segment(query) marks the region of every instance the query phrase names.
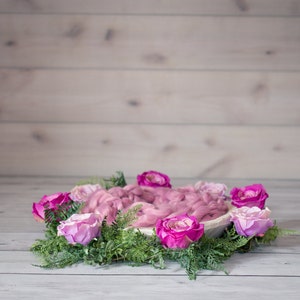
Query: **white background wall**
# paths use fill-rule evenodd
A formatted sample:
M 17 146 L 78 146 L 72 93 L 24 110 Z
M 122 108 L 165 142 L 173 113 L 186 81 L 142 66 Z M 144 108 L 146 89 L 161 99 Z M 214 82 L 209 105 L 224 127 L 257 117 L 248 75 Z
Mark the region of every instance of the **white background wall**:
M 127 176 L 133 176 L 145 170 L 154 169 L 167 173 L 172 177 L 284 179 L 300 179 L 300 0 L 294 0 L 126 0 L 0 0 L 0 175 L 69 176 L 109 175 L 118 170 L 123 170 Z

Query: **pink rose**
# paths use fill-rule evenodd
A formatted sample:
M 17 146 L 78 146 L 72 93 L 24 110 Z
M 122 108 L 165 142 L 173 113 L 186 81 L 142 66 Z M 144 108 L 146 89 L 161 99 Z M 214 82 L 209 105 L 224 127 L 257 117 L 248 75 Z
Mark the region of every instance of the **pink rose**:
M 222 197 L 224 196 L 227 189 L 227 187 L 225 184 L 210 182 L 206 182 L 200 181 L 195 184 L 195 189 L 199 191 L 208 193 L 216 197 Z
M 238 234 L 246 237 L 253 236 L 259 236 L 264 234 L 268 229 L 274 225 L 272 220 L 269 218 L 271 211 L 267 208 L 263 210 L 257 207 L 250 207 L 252 208 L 246 207 L 237 208 L 231 212 L 231 220 L 234 224 L 236 230 Z
M 169 248 L 182 249 L 187 248 L 191 243 L 199 240 L 204 233 L 204 225 L 199 223 L 194 216 L 188 216 L 187 214 L 183 214 L 175 217 L 163 219 L 164 220 L 158 220 L 156 224 L 156 232 L 161 241 L 162 245 L 163 245 Z
M 44 195 L 38 203 L 33 203 L 32 208 L 32 213 L 34 217 L 37 221 L 41 222 L 45 220 L 45 209 L 50 209 L 55 210 L 59 207 L 58 206 L 70 201 L 69 194 L 71 193 L 63 193 L 59 192 L 51 195 Z
M 89 184 L 85 184 L 87 185 L 82 185 L 76 186 L 71 190 L 70 197 L 73 201 L 78 202 L 86 202 L 87 198 L 94 192 L 99 189 L 103 189 L 102 188 L 99 184 L 93 184 L 95 185 Z
M 89 213 L 84 214 L 73 214 L 69 219 L 60 222 L 60 224 L 57 228 L 58 232 L 58 236 L 64 236 L 70 244 L 74 244 L 78 243 L 83 245 L 87 245 L 91 240 L 97 237 L 100 233 L 100 218 L 95 214 Z
M 150 170 L 150 171 L 145 172 L 137 176 L 137 182 L 139 186 L 159 187 L 166 187 L 171 188 L 170 179 L 168 176 L 162 173 L 155 171 Z
M 265 207 L 265 202 L 269 195 L 267 193 L 263 185 L 261 184 L 255 184 L 247 186 L 240 188 L 233 188 L 230 193 L 231 195 L 232 201 L 232 205 L 233 205 L 239 208 L 244 206 L 251 207 L 257 206 L 261 209 Z

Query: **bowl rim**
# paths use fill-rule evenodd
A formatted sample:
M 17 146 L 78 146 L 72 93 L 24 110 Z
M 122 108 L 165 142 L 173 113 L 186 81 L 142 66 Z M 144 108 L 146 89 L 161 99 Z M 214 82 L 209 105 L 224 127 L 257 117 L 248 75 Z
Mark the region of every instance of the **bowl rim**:
M 199 223 L 204 224 L 204 232 L 208 231 L 209 230 L 215 229 L 223 227 L 224 228 L 230 224 L 231 223 L 230 219 L 232 210 L 236 207 L 232 206 L 231 202 L 227 201 L 226 200 L 227 207 L 228 205 L 228 209 L 227 213 L 215 219 L 207 221 L 201 222 Z M 138 227 L 140 228 L 135 228 L 141 231 L 143 233 L 147 235 L 152 235 L 153 232 L 155 232 L 155 228 L 153 227 Z

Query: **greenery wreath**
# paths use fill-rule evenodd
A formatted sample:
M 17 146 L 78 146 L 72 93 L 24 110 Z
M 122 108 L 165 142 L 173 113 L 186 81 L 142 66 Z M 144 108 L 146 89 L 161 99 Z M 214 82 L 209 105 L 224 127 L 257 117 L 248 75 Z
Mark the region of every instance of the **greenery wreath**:
M 126 262 L 132 266 L 138 266 L 148 264 L 160 269 L 166 268 L 168 261 L 176 261 L 185 269 L 189 279 L 196 279 L 199 270 L 221 270 L 226 273 L 223 263 L 236 252 L 247 252 L 262 244 L 269 244 L 279 236 L 294 233 L 286 229 L 280 229 L 270 217 L 271 211 L 264 205 L 269 195 L 262 184 L 254 184 L 239 188 L 235 187 L 230 192 L 230 197 L 225 194 L 227 187 L 223 184 L 217 183 L 199 182 L 192 186 L 173 188 L 167 175 L 156 171 L 147 171 L 137 176 L 136 183 L 128 185 L 122 171 L 107 179 L 92 178 L 79 183 L 69 192 L 60 192 L 42 197 L 39 202 L 33 203 L 32 210 L 33 215 L 36 220 L 45 223 L 45 239 L 39 239 L 31 246 L 31 251 L 40 257 L 42 262 L 40 266 L 46 268 L 63 268 L 74 264 L 81 263 L 92 265 L 106 265 L 118 262 Z M 146 228 L 139 226 L 133 226 L 140 216 L 145 202 L 152 209 L 154 199 L 158 200 L 169 213 L 165 216 L 161 216 L 161 212 L 156 206 L 155 211 L 160 216 L 154 216 L 154 226 Z M 194 210 L 195 214 L 182 200 L 193 198 L 191 208 L 202 202 L 206 202 L 206 210 L 212 202 L 222 207 L 227 206 L 227 212 L 211 220 L 207 220 L 208 213 L 201 220 L 199 213 L 203 215 L 203 206 Z M 172 205 L 178 208 L 179 202 L 184 204 L 185 211 L 176 212 L 168 210 Z M 142 217 L 152 216 L 145 208 Z M 122 197 L 126 190 L 126 197 Z M 222 222 L 214 222 L 216 220 L 222 220 Z M 213 229 L 211 224 L 216 223 Z M 176 205 L 170 200 L 174 199 Z

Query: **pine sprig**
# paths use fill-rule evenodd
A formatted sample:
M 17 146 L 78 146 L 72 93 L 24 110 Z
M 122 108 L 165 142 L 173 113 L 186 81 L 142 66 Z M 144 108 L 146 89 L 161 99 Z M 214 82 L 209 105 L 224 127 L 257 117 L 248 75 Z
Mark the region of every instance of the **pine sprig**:
M 236 252 L 243 252 L 251 250 L 249 243 L 254 238 L 246 238 L 238 235 L 235 231 L 233 227 L 227 230 L 221 238 L 211 238 L 204 235 L 198 242 L 193 243 L 186 249 L 169 249 L 162 246 L 155 233 L 150 236 L 143 234 L 140 230 L 132 228 L 128 229 L 123 229 L 126 223 L 122 223 L 124 219 L 129 220 L 129 216 L 120 214 L 113 225 L 107 225 L 104 221 L 101 231 L 101 236 L 93 240 L 86 246 L 68 244 L 64 237 L 53 236 L 45 240 L 39 240 L 32 246 L 31 250 L 36 254 L 40 256 L 43 262 L 42 266 L 46 268 L 60 268 L 82 262 L 92 265 L 106 265 L 121 261 L 126 262 L 133 266 L 138 266 L 144 264 L 149 264 L 156 268 L 162 269 L 166 267 L 166 261 L 176 261 L 185 269 L 189 279 L 196 279 L 197 275 L 200 270 L 214 270 L 226 272 L 223 263 Z M 126 214 L 132 215 L 131 210 Z
M 130 209 L 125 213 L 121 213 L 121 211 L 117 216 L 115 223 L 116 226 L 121 229 L 124 229 L 132 225 L 133 222 L 137 219 L 137 215 L 138 211 L 142 208 L 142 204 L 139 204 Z
M 273 225 L 275 226 L 269 228 L 262 236 L 259 236 L 251 237 L 248 242 L 245 246 L 241 247 L 240 252 L 248 252 L 253 250 L 261 245 L 269 245 L 279 237 L 287 236 L 290 235 L 299 234 L 299 232 L 292 230 L 279 228 L 277 225 Z
M 158 242 L 155 234 L 151 237 L 144 234 L 137 229 L 133 228 L 128 228 L 136 218 L 136 214 L 140 207 L 141 206 L 136 206 L 123 214 L 119 213 L 115 221 L 112 225 L 108 225 L 104 222 L 102 225 L 100 238 L 95 241 L 85 254 L 87 254 L 84 259 L 86 263 L 95 264 L 109 264 L 118 261 L 123 261 L 128 262 L 132 265 L 150 264 L 156 267 L 162 268 L 164 264 L 163 257 L 159 250 L 159 248 L 163 249 Z
M 127 185 L 125 177 L 123 172 L 117 170 L 116 175 L 111 176 L 110 178 L 102 178 L 95 176 L 84 180 L 80 180 L 77 184 L 77 185 L 94 184 L 98 184 L 100 185 L 107 190 L 113 187 L 123 187 Z
M 109 189 L 113 187 L 123 187 L 127 185 L 123 172 L 119 171 L 117 171 L 116 174 L 107 179 L 101 179 L 101 187 L 102 185 L 105 189 Z
M 93 176 L 86 179 L 83 179 L 77 182 L 76 184 L 77 186 L 89 184 L 94 185 L 98 184 L 101 185 L 102 179 L 102 178 L 95 176 Z
M 67 266 L 75 264 L 82 261 L 82 254 L 80 250 L 81 246 L 80 245 L 75 247 L 67 243 L 66 239 L 61 236 L 54 236 L 50 238 L 45 240 L 38 240 L 31 246 L 31 251 L 41 258 L 42 263 L 39 267 L 48 268 L 63 268 Z
M 223 236 L 219 238 L 210 238 L 205 235 L 196 243 L 191 244 L 187 249 L 177 250 L 168 249 L 168 258 L 176 261 L 185 269 L 187 274 L 190 279 L 196 279 L 199 270 L 212 270 L 223 271 L 227 273 L 223 265 L 224 261 L 226 260 L 242 247 L 248 243 L 249 239 L 238 235 L 232 227 L 231 229 L 227 230 Z
M 214 270 L 227 272 L 223 263 L 236 252 L 247 252 L 262 244 L 269 244 L 279 236 L 283 236 L 300 233 L 295 231 L 282 229 L 275 225 L 267 230 L 262 236 L 244 237 L 237 233 L 232 223 L 219 238 L 212 238 L 204 234 L 199 241 L 192 243 L 187 249 L 172 249 L 163 247 L 154 229 L 152 235 L 146 235 L 138 229 L 131 227 L 135 220 L 142 205 L 138 205 L 126 212 L 118 212 L 115 222 L 108 225 L 105 218 L 100 227 L 101 232 L 100 236 L 94 239 L 86 246 L 79 244 L 72 245 L 68 243 L 65 237 L 57 235 L 57 227 L 62 221 L 79 212 L 84 204 L 71 200 L 55 208 L 45 207 L 45 221 L 46 227 L 44 240 L 38 240 L 31 246 L 31 251 L 40 257 L 42 263 L 41 267 L 48 268 L 61 268 L 82 262 L 91 265 L 106 265 L 118 262 L 125 262 L 133 266 L 138 266 L 144 264 L 149 264 L 156 268 L 162 269 L 167 267 L 167 261 L 174 261 L 184 268 L 189 278 L 194 280 L 200 270 Z M 114 187 L 123 187 L 127 185 L 123 172 L 119 171 L 109 178 L 92 177 L 86 180 L 82 180 L 76 185 L 98 184 L 107 190 Z
M 233 225 L 225 230 L 222 236 L 218 238 L 212 238 L 205 235 L 197 242 L 193 243 L 186 249 L 169 249 L 162 246 L 154 230 L 151 236 L 145 235 L 138 229 L 129 227 L 134 221 L 141 206 L 137 206 L 124 213 L 119 212 L 114 223 L 109 225 L 104 220 L 101 226 L 101 235 L 97 238 L 93 239 L 88 245 L 84 246 L 79 244 L 73 245 L 68 244 L 65 238 L 61 236 L 57 236 L 57 231 L 56 227 L 58 219 L 67 218 L 79 209 L 78 203 L 70 203 L 60 207 L 56 212 L 47 209 L 47 219 L 46 240 L 38 240 L 31 246 L 31 251 L 41 257 L 42 263 L 42 267 L 49 268 L 61 268 L 82 262 L 92 265 L 105 265 L 114 263 L 119 261 L 128 263 L 133 266 L 138 266 L 144 264 L 149 264 L 156 268 L 162 269 L 167 267 L 166 261 L 176 261 L 185 269 L 187 274 L 190 279 L 196 279 L 197 275 L 200 270 L 220 270 L 226 272 L 223 263 L 236 252 L 248 252 L 258 245 L 272 242 L 278 235 L 286 235 L 287 231 L 279 229 L 277 226 L 272 227 L 265 233 L 263 237 L 245 237 L 238 235 Z M 293 234 L 292 230 L 287 232 Z
M 57 206 L 55 209 L 50 209 L 50 208 L 46 206 L 44 212 L 45 210 L 45 221 L 46 227 L 52 226 L 56 226 L 58 225 L 60 221 L 68 219 L 69 217 L 75 213 L 76 213 L 82 208 L 83 204 L 79 202 L 76 202 L 71 200 L 69 201 Z

